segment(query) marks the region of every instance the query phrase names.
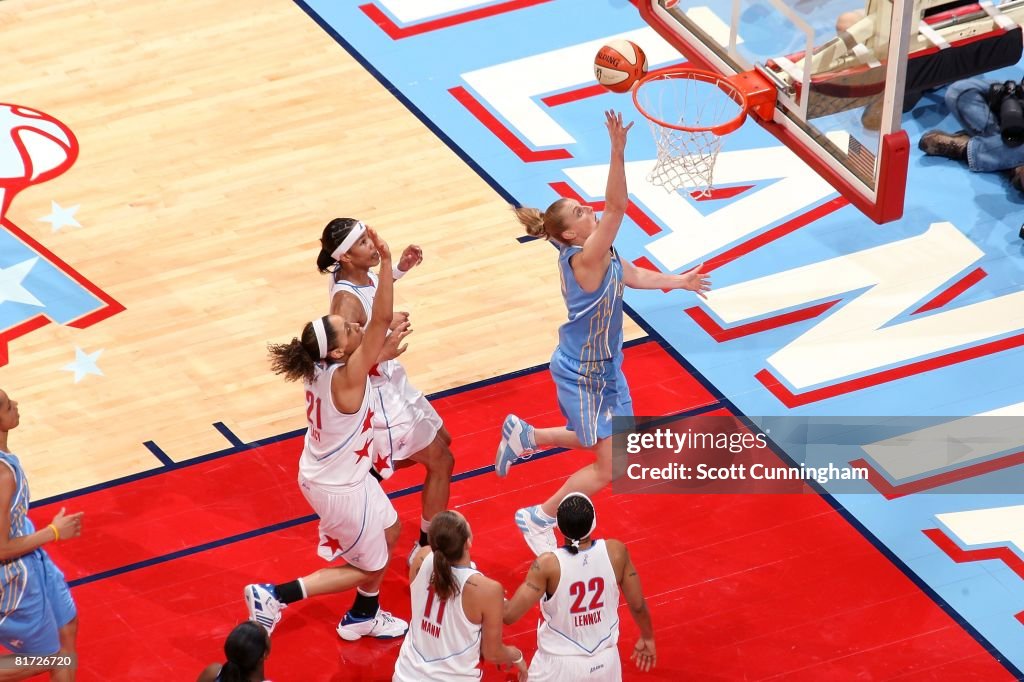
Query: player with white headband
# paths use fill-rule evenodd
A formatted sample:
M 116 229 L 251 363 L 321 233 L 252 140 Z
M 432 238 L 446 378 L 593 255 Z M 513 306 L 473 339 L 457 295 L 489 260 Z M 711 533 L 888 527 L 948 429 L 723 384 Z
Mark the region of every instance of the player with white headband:
M 592 535 L 597 526 L 596 512 L 590 499 L 583 493 L 574 492 L 564 496 L 557 508 L 557 525 L 565 540 L 564 545 L 551 552 L 542 553 L 532 564 L 523 583 L 505 605 L 504 624 L 510 625 L 516 622 L 539 601 L 543 618 L 538 630 L 538 648 L 528 670 L 530 682 L 563 682 L 567 680 L 620 681 L 622 676 L 617 644 L 619 633 L 618 607 L 620 588 L 641 634 L 631 656 L 640 671 L 648 671 L 657 664 L 653 628 L 637 572 L 623 543 L 612 539 L 593 539 Z
M 421 547 L 428 545 L 427 530 L 434 515 L 447 508 L 454 459 L 449 448 L 451 439 L 440 417 L 421 392 L 409 382 L 405 369 L 395 358 L 406 349 L 397 345 L 398 339 L 391 339 L 370 377 L 374 395 L 373 421 L 378 457 L 373 466 L 382 478 L 388 478 L 395 469 L 419 463 L 426 469 L 423 490 L 419 537 L 413 548 L 409 558 Z M 365 326 L 372 318 L 372 307 L 378 286 L 378 275 L 370 270 L 381 264 L 376 250 L 366 236 L 366 225 L 351 218 L 338 218 L 329 222 L 323 231 L 317 265 L 321 273 L 330 273 L 330 312 Z M 422 261 L 422 251 L 417 245 L 408 245 L 392 273 L 397 280 Z M 393 329 L 408 322 L 408 313 L 397 312 L 392 323 Z
M 334 314 L 321 317 L 306 324 L 300 337 L 286 344 L 273 344 L 269 347 L 274 371 L 290 381 L 303 379 L 309 425 L 299 463 L 299 488 L 320 519 L 318 556 L 331 563 L 343 558 L 348 564 L 331 566 L 283 584 L 250 584 L 244 590 L 250 617 L 272 633 L 285 606 L 308 597 L 357 589 L 355 601 L 336 629 L 340 637 L 351 642 L 362 637 L 391 638 L 404 635 L 409 625 L 379 608 L 379 586 L 401 527 L 395 509 L 377 481 L 368 474 L 376 454 L 370 416 L 371 390 L 368 376 L 384 346 L 393 316 L 393 282 L 389 247 L 371 229 L 365 232 L 384 265 L 370 323 L 364 327 Z M 405 334 L 400 326 L 395 334 Z

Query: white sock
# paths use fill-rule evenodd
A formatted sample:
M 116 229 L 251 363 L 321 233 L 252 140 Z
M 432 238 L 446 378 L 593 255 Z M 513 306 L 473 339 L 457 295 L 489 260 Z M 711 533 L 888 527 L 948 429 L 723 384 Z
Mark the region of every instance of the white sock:
M 429 530 L 430 521 L 426 519 L 421 517 L 420 530 L 425 533 Z

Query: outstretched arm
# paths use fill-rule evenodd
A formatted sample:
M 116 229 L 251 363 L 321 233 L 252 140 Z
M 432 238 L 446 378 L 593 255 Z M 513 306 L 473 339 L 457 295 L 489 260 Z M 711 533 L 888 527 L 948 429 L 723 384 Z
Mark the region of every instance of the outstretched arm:
M 638 267 L 626 261 L 622 261 L 623 269 L 623 282 L 628 287 L 636 289 L 681 289 L 693 291 L 703 298 L 708 298 L 704 293 L 711 290 L 711 277 L 703 272 L 704 263 L 680 275 L 657 272 Z
M 366 326 L 362 341 L 346 362 L 348 375 L 353 382 L 358 377 L 365 378 L 372 366 L 376 363 L 385 342 L 393 317 L 393 289 L 392 258 L 388 246 L 372 228 L 368 228 L 367 232 L 371 240 L 380 253 L 381 265 L 377 288 L 369 322 Z
M 611 150 L 609 170 L 605 195 L 605 208 L 593 233 L 587 238 L 579 255 L 575 257 L 574 270 L 581 284 L 589 273 L 603 275 L 608 263 L 609 253 L 622 221 L 628 202 L 628 197 L 624 165 L 624 153 L 628 132 L 634 123 L 623 125 L 621 113 L 606 110 L 606 124 L 609 134 Z

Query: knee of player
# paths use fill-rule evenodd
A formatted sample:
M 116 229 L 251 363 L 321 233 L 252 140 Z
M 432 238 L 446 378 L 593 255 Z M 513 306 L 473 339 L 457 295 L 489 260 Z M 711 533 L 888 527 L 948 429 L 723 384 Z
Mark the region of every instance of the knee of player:
M 59 628 L 58 632 L 60 641 L 60 647 L 62 651 L 73 650 L 77 635 L 78 623 L 77 615 L 67 623 Z
M 428 469 L 434 471 L 448 475 L 450 475 L 454 467 L 454 457 L 451 451 L 443 441 L 439 435 L 431 444 L 428 449 L 425 463 Z

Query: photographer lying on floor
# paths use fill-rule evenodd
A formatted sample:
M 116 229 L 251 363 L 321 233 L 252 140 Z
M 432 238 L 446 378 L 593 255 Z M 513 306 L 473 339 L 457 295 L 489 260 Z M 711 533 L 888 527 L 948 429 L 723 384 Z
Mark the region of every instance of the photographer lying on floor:
M 964 129 L 952 134 L 937 130 L 926 132 L 919 141 L 919 148 L 927 154 L 966 162 L 972 172 L 1010 171 L 1011 184 L 1019 191 L 1024 191 L 1024 94 L 1024 84 L 1013 81 L 994 82 L 979 78 L 970 78 L 951 83 L 945 95 L 945 102 Z

